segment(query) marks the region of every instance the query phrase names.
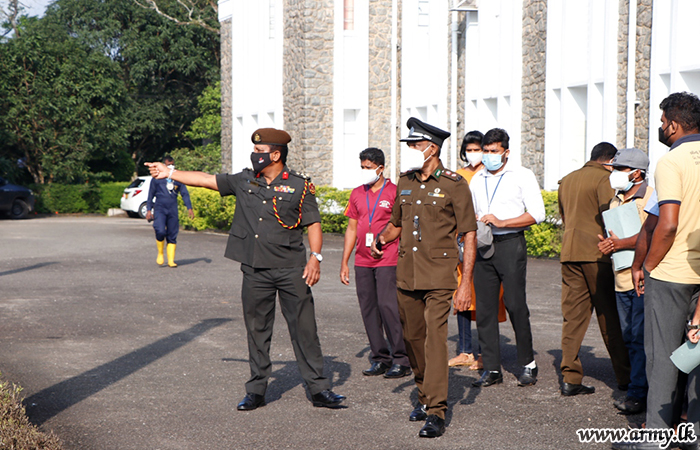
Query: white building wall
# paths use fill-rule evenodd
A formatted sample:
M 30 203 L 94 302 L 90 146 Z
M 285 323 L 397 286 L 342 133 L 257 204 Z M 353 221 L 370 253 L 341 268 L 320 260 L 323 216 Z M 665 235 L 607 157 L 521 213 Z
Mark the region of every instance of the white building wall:
M 555 1 L 548 3 L 547 20 L 545 151 L 545 189 L 555 190 L 559 180 L 568 173 L 581 167 L 589 158 L 592 147 L 603 140 L 614 144 L 616 139 L 617 97 L 617 66 L 619 5 L 617 0 L 578 0 L 570 2 Z
M 344 0 L 336 0 L 334 7 L 334 77 L 333 164 L 333 185 L 338 188 L 356 188 L 360 167 L 359 153 L 368 147 L 368 111 L 369 95 L 368 91 L 369 77 L 369 0 L 354 0 L 354 24 L 351 30 L 344 30 Z
M 465 131 L 478 130 L 484 133 L 493 128 L 504 128 L 510 136 L 510 160 L 516 164 L 520 164 L 522 98 L 521 93 L 522 71 L 522 0 L 493 0 L 480 2 L 478 12 L 468 12 L 465 38 Z
M 242 169 L 251 166 L 250 155 L 252 148 L 250 137 L 257 128 L 265 127 L 284 128 L 282 95 L 283 77 L 283 0 L 228 0 L 219 3 L 219 16 L 231 17 L 232 23 L 232 61 L 233 67 L 231 71 L 232 79 L 232 172 L 236 173 Z
M 404 137 L 409 133 L 405 123 L 411 116 L 447 131 L 451 128 L 448 119 L 447 92 L 449 81 L 448 59 L 449 25 L 449 5 L 447 0 L 405 0 L 402 5 L 401 56 L 401 116 L 399 122 L 400 136 Z M 446 140 L 443 144 L 441 158 L 444 162 L 449 152 L 450 141 Z M 407 147 L 404 143 L 400 151 L 406 151 Z
M 658 128 L 661 123 L 661 111 L 658 104 L 671 93 L 685 91 L 700 95 L 700 53 L 697 49 L 697 19 L 700 15 L 700 3 L 696 0 L 654 0 L 653 4 L 650 80 L 649 142 L 650 170 L 652 175 L 657 162 L 669 149 L 658 141 Z

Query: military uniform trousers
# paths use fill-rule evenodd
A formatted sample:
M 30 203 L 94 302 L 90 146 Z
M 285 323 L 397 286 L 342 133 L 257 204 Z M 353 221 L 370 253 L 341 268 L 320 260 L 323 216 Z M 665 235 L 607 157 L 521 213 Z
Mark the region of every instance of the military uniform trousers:
M 436 415 L 444 420 L 447 407 L 448 383 L 448 346 L 447 342 L 448 328 L 448 319 L 452 303 L 453 289 L 418 290 L 413 291 L 405 290 L 398 288 L 398 295 L 399 312 L 403 329 L 404 339 L 408 356 L 418 390 L 419 400 L 421 404 L 427 405 L 427 413 Z
M 300 372 L 312 396 L 330 387 L 330 382 L 323 374 L 323 357 L 317 330 L 312 292 L 302 277 L 303 267 L 263 269 L 258 269 L 242 264 L 241 269 L 243 273 L 242 294 L 242 303 L 248 341 L 251 377 L 246 384 L 246 392 L 264 395 L 267 387 L 267 382 L 271 372 L 270 347 L 273 329 L 276 299 L 279 293 L 281 310 L 287 322 L 291 340 Z
M 478 305 L 476 309 L 476 321 L 484 368 L 489 371 L 501 371 L 499 323 L 498 319 L 500 288 L 502 283 L 503 289 L 503 300 L 515 334 L 518 364 L 524 366 L 534 361 L 533 342 L 525 289 L 527 264 L 526 245 L 523 232 L 494 236 L 493 244 L 495 248 L 494 255 L 486 260 L 477 254 L 474 271 L 474 285 Z
M 179 224 L 177 204 L 172 207 L 158 207 L 157 204 L 154 208 L 153 227 L 155 231 L 157 241 L 163 241 L 165 238 L 169 244 L 176 244 L 179 231 Z
M 611 264 L 595 262 L 565 262 L 561 264 L 562 280 L 562 298 L 561 303 L 563 320 L 562 329 L 562 356 L 561 369 L 564 383 L 581 384 L 583 377 L 583 368 L 579 358 L 580 349 L 594 309 L 596 313 L 601 334 L 609 354 L 618 385 L 628 385 L 630 381 L 630 368 L 629 353 L 623 339 L 614 289 L 614 275 Z

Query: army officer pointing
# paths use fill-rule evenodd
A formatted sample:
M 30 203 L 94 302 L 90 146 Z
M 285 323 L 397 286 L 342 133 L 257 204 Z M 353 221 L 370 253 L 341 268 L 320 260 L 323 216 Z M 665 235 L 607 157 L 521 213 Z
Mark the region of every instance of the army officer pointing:
M 320 279 L 322 235 L 319 213 L 315 197 L 315 189 L 308 178 L 290 170 L 286 164 L 290 135 L 281 129 L 265 128 L 256 130 L 251 138 L 255 148 L 250 158 L 254 169 L 246 169 L 239 173 L 211 175 L 201 172 L 187 172 L 170 169 L 160 163 L 146 163 L 155 178 L 171 178 L 187 185 L 203 187 L 219 191 L 221 196 L 235 195 L 237 203 L 229 234 L 225 257 L 241 262 L 243 279 L 241 296 L 248 341 L 251 376 L 246 385 L 246 396 L 238 405 L 238 410 L 252 410 L 264 405 L 267 382 L 271 373 L 270 346 L 273 329 L 275 302 L 279 293 L 281 310 L 287 322 L 299 369 L 311 395 L 313 405 L 319 407 L 336 407 L 346 398 L 330 391 L 330 380 L 323 375 L 323 357 L 318 336 L 311 287 Z M 308 236 L 311 254 L 307 261 L 302 232 L 303 227 L 308 227 Z
M 419 437 L 438 437 L 444 433 L 448 390 L 448 349 L 447 345 L 448 319 L 454 294 L 454 308 L 459 311 L 466 311 L 471 303 L 471 285 L 476 252 L 476 219 L 468 183 L 459 175 L 444 168 L 439 158 L 441 146 L 450 133 L 411 117 L 406 124 L 410 129 L 409 136 L 400 141 L 407 142 L 409 149 L 402 154 L 402 167 L 405 171 L 399 179 L 396 199 L 389 224 L 380 234 L 372 247 L 373 255 L 383 254 L 379 247 L 400 237 L 399 256 L 397 267 L 397 281 L 399 310 L 410 362 L 418 390 L 419 403 L 408 418 L 412 421 L 427 421 L 419 433 Z M 463 276 L 458 288 L 456 271 L 459 261 L 456 237 L 458 233 L 465 233 Z

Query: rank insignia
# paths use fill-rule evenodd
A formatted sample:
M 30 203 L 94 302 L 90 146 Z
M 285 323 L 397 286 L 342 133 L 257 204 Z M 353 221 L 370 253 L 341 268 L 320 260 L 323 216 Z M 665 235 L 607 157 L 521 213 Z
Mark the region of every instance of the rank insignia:
M 295 188 L 285 185 L 282 185 L 278 186 L 274 186 L 274 192 L 290 193 L 290 194 L 295 192 Z
M 259 134 L 257 133 L 255 133 L 253 137 L 254 142 L 260 142 L 261 140 L 261 138 Z

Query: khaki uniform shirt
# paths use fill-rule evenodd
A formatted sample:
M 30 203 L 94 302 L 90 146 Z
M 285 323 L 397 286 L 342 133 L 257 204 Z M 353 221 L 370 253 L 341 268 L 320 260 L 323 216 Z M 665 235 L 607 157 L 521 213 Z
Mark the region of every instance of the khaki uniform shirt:
M 562 262 L 598 262 L 611 263 L 610 257 L 601 253 L 598 249 L 598 234 L 605 236 L 602 216 L 602 212 L 608 209 L 614 193 L 609 181 L 610 172 L 600 163 L 593 161 L 589 161 L 581 168 L 564 177 L 560 182 L 558 193 L 559 208 L 564 226 L 564 230 L 560 260 Z
M 401 231 L 397 272 L 397 287 L 407 290 L 456 289 L 458 285 L 457 281 L 458 249 L 456 241 L 457 233 L 476 231 L 476 219 L 468 183 L 460 175 L 445 169 L 441 162 L 436 170 L 423 182 L 418 176 L 418 172 L 408 172 L 401 175 L 397 188 L 397 195 L 392 211 L 390 222 L 396 227 L 401 227 Z
M 303 241 L 303 228 L 321 220 L 314 192 L 314 188 L 308 178 L 289 170 L 285 165 L 283 170 L 269 186 L 263 176 L 257 177 L 250 168 L 236 174 L 217 174 L 216 179 L 219 191 L 221 196 L 236 195 L 236 207 L 229 234 L 225 257 L 255 268 L 288 268 L 306 265 L 306 251 Z M 289 226 L 295 225 L 300 216 L 299 206 L 301 198 L 306 189 L 301 212 L 301 220 L 298 226 L 292 229 L 287 229 L 280 224 L 279 220 Z M 275 216 L 272 197 L 276 197 L 276 205 L 279 219 Z
M 654 191 L 653 188 L 649 187 L 646 182 L 643 182 L 635 193 L 629 198 L 625 200 L 623 192 L 617 192 L 610 203 L 610 209 L 617 207 L 630 202 L 635 202 L 642 225 L 646 219 L 648 214 L 643 209 Z M 631 267 L 619 271 L 615 271 L 615 288 L 616 292 L 627 292 L 634 289 Z M 614 228 L 612 231 L 615 232 Z

